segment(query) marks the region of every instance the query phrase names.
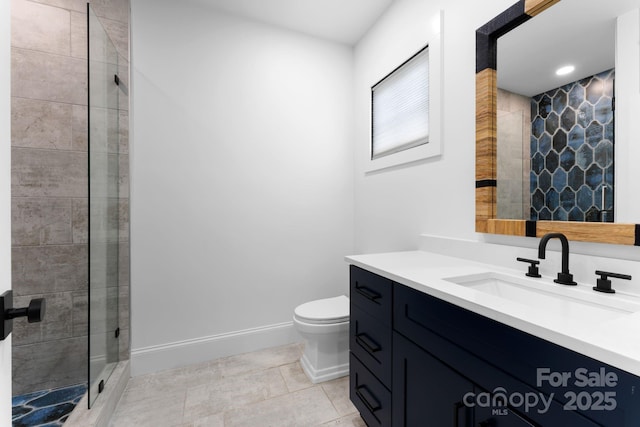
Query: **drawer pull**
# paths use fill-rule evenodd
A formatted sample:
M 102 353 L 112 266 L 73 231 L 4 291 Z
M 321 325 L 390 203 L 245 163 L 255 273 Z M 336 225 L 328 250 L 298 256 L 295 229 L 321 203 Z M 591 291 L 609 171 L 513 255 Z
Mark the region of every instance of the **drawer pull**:
M 380 351 L 381 349 L 380 345 L 378 344 L 365 333 L 361 333 L 356 336 L 356 342 L 360 345 L 367 351 L 370 353 L 374 353 Z
M 366 287 L 362 286 L 358 286 L 357 282 L 355 287 L 356 291 L 362 295 L 366 298 L 372 301 L 377 303 L 377 299 L 381 298 L 381 295 L 374 291 Z
M 371 413 L 372 413 L 380 409 L 380 404 L 378 401 L 368 389 L 366 386 L 360 386 L 356 388 L 355 393 L 360 399 Z M 370 402 L 374 402 L 373 404 Z

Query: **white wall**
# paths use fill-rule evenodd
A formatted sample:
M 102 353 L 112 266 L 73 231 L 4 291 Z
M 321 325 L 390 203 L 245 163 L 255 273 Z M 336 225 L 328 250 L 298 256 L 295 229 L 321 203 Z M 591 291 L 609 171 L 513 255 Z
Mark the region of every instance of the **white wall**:
M 10 105 L 10 72 L 11 68 L 10 53 L 10 1 L 2 1 L 0 5 L 0 294 L 11 288 L 11 246 L 10 205 L 11 160 L 10 141 L 11 136 Z M 0 425 L 10 425 L 11 415 L 11 398 L 12 392 L 11 369 L 11 335 L 5 340 L 0 342 Z
M 293 339 L 290 326 L 294 307 L 304 301 L 348 293 L 348 269 L 342 257 L 353 251 L 353 146 L 351 140 L 352 95 L 352 53 L 351 48 L 212 11 L 187 2 L 132 0 L 132 96 L 133 112 L 131 161 L 132 367 L 134 374 L 159 369 Z M 288 328 L 288 332 L 262 340 L 258 335 L 275 331 L 269 325 Z M 237 333 L 253 328 L 263 328 L 256 335 Z
M 491 2 L 398 0 L 358 44 L 355 49 L 356 177 L 356 252 L 361 253 L 409 249 L 416 249 L 419 233 L 431 233 L 445 236 L 469 238 L 474 236 L 475 130 L 475 29 L 512 4 L 511 0 L 495 0 Z M 443 49 L 444 118 L 442 130 L 443 152 L 441 157 L 412 165 L 365 176 L 364 170 L 369 141 L 369 93 L 371 85 L 399 64 L 427 42 L 428 27 L 440 8 L 444 10 Z

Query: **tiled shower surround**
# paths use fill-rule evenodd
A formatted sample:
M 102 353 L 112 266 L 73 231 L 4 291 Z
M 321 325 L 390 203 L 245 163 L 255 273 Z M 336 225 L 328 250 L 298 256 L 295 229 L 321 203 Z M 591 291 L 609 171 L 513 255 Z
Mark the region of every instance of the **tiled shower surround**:
M 531 98 L 498 88 L 497 105 L 497 177 L 498 181 L 497 190 L 497 214 L 500 219 L 521 219 L 529 215 L 530 209 L 529 177 L 530 165 L 530 154 L 531 116 Z
M 87 382 L 88 320 L 88 198 L 87 41 L 87 2 L 79 0 L 12 0 L 12 281 L 16 306 L 26 306 L 33 297 L 44 297 L 48 306 L 42 323 L 29 324 L 23 319 L 14 320 L 13 349 L 13 394 L 17 395 Z M 128 358 L 129 349 L 128 186 L 128 102 L 126 94 L 121 93 L 119 114 L 120 130 L 119 146 L 113 149 L 119 152 L 120 186 L 119 210 L 120 248 L 119 271 L 120 317 L 120 352 L 122 360 Z M 91 3 L 118 50 L 120 58 L 120 79 L 128 86 L 129 0 L 99 0 Z
M 531 170 L 530 175 L 531 197 L 531 220 L 537 220 L 613 221 L 613 209 L 614 169 L 613 161 L 614 147 L 613 94 L 614 70 L 608 70 L 598 74 L 538 95 L 531 99 Z

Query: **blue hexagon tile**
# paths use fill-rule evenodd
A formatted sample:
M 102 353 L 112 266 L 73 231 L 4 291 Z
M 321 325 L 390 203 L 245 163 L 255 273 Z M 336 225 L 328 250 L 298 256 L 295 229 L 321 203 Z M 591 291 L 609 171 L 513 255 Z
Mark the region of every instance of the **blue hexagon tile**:
M 77 385 L 69 387 L 40 391 L 13 397 L 12 402 L 13 411 L 12 416 L 12 427 L 55 427 L 62 426 L 71 412 L 86 392 L 86 385 Z
M 531 102 L 532 121 L 531 128 L 531 171 L 530 175 L 531 205 L 531 219 L 536 220 L 613 221 L 613 156 L 614 152 L 613 129 L 613 92 L 614 70 L 611 69 L 532 97 Z

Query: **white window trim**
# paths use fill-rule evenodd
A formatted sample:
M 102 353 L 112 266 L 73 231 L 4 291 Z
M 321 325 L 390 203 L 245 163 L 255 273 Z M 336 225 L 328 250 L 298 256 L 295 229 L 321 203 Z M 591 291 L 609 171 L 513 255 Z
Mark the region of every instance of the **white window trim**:
M 443 63 L 442 58 L 443 42 L 444 12 L 440 11 L 433 19 L 438 25 L 433 25 L 430 31 L 429 40 L 425 40 L 424 46 L 429 45 L 429 142 L 425 144 L 394 153 L 375 159 L 371 158 L 372 149 L 371 144 L 373 140 L 370 133 L 369 137 L 369 143 L 367 147 L 365 173 L 373 172 L 419 161 L 438 156 L 442 154 L 442 136 L 443 84 L 442 80 L 443 72 Z M 371 111 L 369 117 L 369 128 L 371 132 Z

